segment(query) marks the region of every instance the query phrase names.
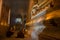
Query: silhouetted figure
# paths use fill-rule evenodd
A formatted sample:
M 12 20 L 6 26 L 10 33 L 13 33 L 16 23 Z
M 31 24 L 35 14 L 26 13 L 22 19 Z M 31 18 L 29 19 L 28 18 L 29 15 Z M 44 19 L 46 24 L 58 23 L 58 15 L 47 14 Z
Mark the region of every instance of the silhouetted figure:
M 15 30 L 13 27 L 10 27 L 6 34 L 7 37 L 10 37 L 14 34 Z
M 8 31 L 7 31 L 6 35 L 7 37 L 11 37 L 12 36 L 14 32 Z
M 19 31 L 17 35 L 17 38 L 24 38 L 24 34 L 23 31 Z

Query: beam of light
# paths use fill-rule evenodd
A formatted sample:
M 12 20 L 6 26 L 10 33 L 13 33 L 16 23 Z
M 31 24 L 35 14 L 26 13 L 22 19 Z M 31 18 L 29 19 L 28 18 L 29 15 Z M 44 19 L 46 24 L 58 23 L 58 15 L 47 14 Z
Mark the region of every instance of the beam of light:
M 33 30 L 31 34 L 31 39 L 34 40 L 39 40 L 38 36 L 42 31 L 43 33 L 43 31 L 45 27 L 43 24 L 41 25 L 35 25 L 35 28 L 34 26 Z
M 34 40 L 38 40 L 38 36 L 42 31 L 43 33 L 43 31 L 45 27 L 43 23 L 43 21 L 45 17 L 41 17 L 38 19 L 32 21 L 35 22 L 31 24 L 32 26 L 31 26 L 29 31 L 28 29 L 28 34 L 31 35 L 31 38 L 29 39 Z M 32 24 L 33 24 L 34 25 L 32 25 Z
M 42 17 L 38 20 L 36 21 L 38 22 L 33 25 L 34 26 L 31 33 L 31 39 L 34 40 L 38 40 L 39 39 L 38 36 L 42 31 L 43 33 L 43 31 L 45 27 L 43 23 L 43 21 L 45 17 Z

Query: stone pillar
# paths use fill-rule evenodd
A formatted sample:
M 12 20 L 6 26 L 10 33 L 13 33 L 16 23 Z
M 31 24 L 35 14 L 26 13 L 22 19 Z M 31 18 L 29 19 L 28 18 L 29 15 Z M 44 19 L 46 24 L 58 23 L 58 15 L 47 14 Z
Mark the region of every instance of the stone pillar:
M 5 25 L 9 24 L 8 23 L 8 18 L 9 8 L 7 4 L 6 6 L 6 2 L 3 0 L 1 12 L 1 23 L 3 23 Z
M 31 12 L 33 4 L 34 6 L 34 2 L 35 1 L 31 0 L 29 1 L 29 5 L 27 17 L 27 22 L 30 21 L 31 17 Z

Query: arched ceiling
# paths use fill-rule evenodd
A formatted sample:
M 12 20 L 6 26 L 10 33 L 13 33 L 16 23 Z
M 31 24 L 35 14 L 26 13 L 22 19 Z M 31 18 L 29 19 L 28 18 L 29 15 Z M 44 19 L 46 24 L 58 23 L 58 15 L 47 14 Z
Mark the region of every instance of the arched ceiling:
M 17 9 L 21 9 L 21 8 L 25 10 L 25 12 L 28 8 L 29 4 L 29 0 L 3 0 L 3 4 L 11 8 L 15 9 L 19 8 Z

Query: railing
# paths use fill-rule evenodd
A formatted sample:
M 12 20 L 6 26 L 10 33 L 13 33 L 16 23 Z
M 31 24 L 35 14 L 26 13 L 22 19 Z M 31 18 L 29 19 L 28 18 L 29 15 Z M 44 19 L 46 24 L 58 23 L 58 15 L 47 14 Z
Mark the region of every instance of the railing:
M 46 14 L 42 12 L 45 12 L 47 10 L 49 10 L 47 9 L 51 6 L 49 6 L 52 1 L 53 0 L 47 0 L 43 1 L 41 4 L 37 4 L 32 7 L 31 15 L 31 19 L 32 19 L 38 16 L 39 14 L 40 16 Z
M 50 8 L 50 5 L 49 4 L 52 2 L 52 0 L 47 0 L 38 5 L 38 4 L 37 4 L 33 6 L 32 11 L 31 11 L 31 20 L 30 21 L 26 23 L 26 25 L 30 25 L 31 24 L 37 23 L 38 21 L 41 21 L 41 19 L 39 19 L 39 17 L 41 17 L 42 16 L 45 15 L 47 10 Z M 37 19 L 38 18 L 38 19 Z

